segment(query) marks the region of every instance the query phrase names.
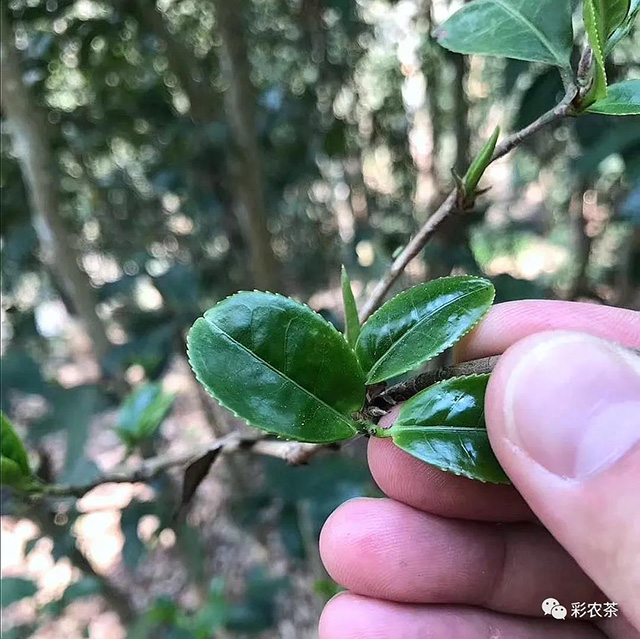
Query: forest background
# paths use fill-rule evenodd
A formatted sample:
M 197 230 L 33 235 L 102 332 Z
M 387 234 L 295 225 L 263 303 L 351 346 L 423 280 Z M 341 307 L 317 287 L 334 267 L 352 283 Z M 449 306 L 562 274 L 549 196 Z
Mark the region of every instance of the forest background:
M 42 478 L 66 484 L 86 484 L 130 455 L 133 461 L 182 452 L 245 427 L 215 405 L 196 383 L 185 359 L 185 331 L 202 312 L 236 290 L 257 288 L 296 296 L 341 328 L 340 265 L 346 265 L 360 303 L 367 298 L 392 261 L 453 188 L 452 168 L 461 176 L 498 123 L 506 134 L 524 127 L 557 104 L 565 92 L 560 73 L 548 65 L 453 53 L 440 47 L 431 33 L 463 3 L 439 0 L 2 0 L 2 339 L 1 407 L 22 435 Z M 366 470 L 363 440 L 317 455 L 308 466 L 293 466 L 284 459 L 240 451 L 217 462 L 185 513 L 176 518 L 182 469 L 173 467 L 145 482 L 102 485 L 77 499 L 25 501 L 2 489 L 2 632 L 5 639 L 69 637 L 98 639 L 313 638 L 322 604 L 337 590 L 320 564 L 316 545 L 321 524 L 336 506 L 352 496 L 378 494 Z M 494 282 L 499 302 L 533 298 L 570 299 L 640 309 L 640 118 L 587 115 L 554 123 L 490 166 L 481 184 L 490 188 L 469 212 L 450 218 L 405 270 L 394 290 L 451 273 L 483 274 Z M 637 28 L 613 51 L 606 69 L 610 81 L 640 77 L 640 33 Z M 131 451 L 126 437 L 143 423 L 149 435 Z

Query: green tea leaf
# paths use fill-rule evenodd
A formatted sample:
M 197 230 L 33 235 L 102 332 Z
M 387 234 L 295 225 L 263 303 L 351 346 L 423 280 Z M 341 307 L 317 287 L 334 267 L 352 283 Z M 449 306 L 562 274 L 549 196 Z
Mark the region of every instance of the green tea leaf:
M 345 318 L 345 336 L 349 345 L 354 348 L 358 338 L 360 330 L 360 325 L 357 308 L 351 285 L 350 279 L 344 265 L 341 274 L 342 292 Z
M 442 470 L 485 482 L 496 483 L 509 483 L 508 479 L 491 449 L 484 418 L 484 398 L 489 375 L 477 375 L 450 379 L 429 387 L 412 398 L 403 405 L 396 421 L 386 434 L 393 438 L 395 445 L 417 458 Z
M 594 0 L 599 6 L 599 10 L 602 15 L 605 39 L 608 40 L 611 36 L 625 21 L 630 10 L 631 6 L 630 0 Z
M 435 33 L 439 43 L 446 48 L 459 53 L 485 55 L 511 58 L 528 61 L 549 63 L 566 69 L 570 69 L 570 57 L 573 43 L 571 3 L 567 0 L 476 0 L 466 5 L 445 22 Z
M 472 328 L 488 310 L 494 297 L 494 288 L 488 280 L 472 276 L 455 276 L 441 278 L 414 287 L 398 295 L 385 304 L 363 325 L 356 347 L 356 353 L 367 376 L 366 383 L 372 384 L 386 380 L 416 368 L 451 346 Z
M 607 81 L 605 65 L 606 53 L 608 40 L 619 27 L 624 23 L 630 8 L 630 0 L 584 0 L 583 11 L 583 18 L 588 40 L 593 52 L 595 63 L 593 84 L 584 100 L 584 104 L 588 105 L 595 101 L 603 99 L 607 94 Z
M 480 152 L 469 168 L 465 176 L 465 191 L 467 196 L 473 198 L 479 182 L 489 164 L 497 143 L 501 127 L 497 126 L 492 135 L 483 146 Z
M 8 486 L 16 488 L 20 488 L 25 480 L 25 475 L 18 465 L 13 461 L 3 456 L 0 456 L 0 483 L 4 486 Z
M 608 56 L 616 45 L 629 34 L 640 11 L 640 0 L 631 0 L 629 9 L 625 19 L 608 38 L 605 50 L 605 55 Z
M 605 11 L 603 5 L 603 0 L 584 0 L 583 9 L 583 17 L 585 29 L 589 43 L 593 52 L 595 66 L 594 71 L 593 83 L 587 95 L 584 100 L 584 104 L 589 104 L 604 97 L 607 92 L 607 80 L 605 66 L 604 44 L 606 40 Z
M 614 84 L 609 86 L 606 97 L 590 105 L 587 111 L 593 113 L 622 116 L 627 115 L 640 115 L 640 79 L 634 79 Z
M 4 413 L 0 413 L 1 428 L 0 459 L 0 476 L 3 484 L 14 487 L 18 487 L 30 478 L 32 473 L 26 451 L 21 440 L 14 430 L 12 425 Z
M 364 377 L 356 357 L 344 338 L 336 329 L 308 307 L 286 297 L 257 291 L 239 293 L 219 303 L 194 323 L 188 337 L 189 360 L 197 378 L 218 402 L 253 426 L 289 439 L 322 443 L 344 440 L 354 435 L 357 426 L 351 415 L 362 408 L 365 395 Z
M 116 429 L 119 437 L 128 447 L 133 447 L 152 435 L 159 427 L 173 404 L 175 398 L 173 394 L 164 393 L 160 385 L 156 383 L 148 383 L 135 390 L 125 401 L 121 408 Z

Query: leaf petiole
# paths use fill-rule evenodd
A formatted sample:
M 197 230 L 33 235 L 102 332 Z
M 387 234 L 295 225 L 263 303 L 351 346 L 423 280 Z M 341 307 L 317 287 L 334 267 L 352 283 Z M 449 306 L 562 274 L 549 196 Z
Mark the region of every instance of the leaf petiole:
M 358 428 L 358 432 L 368 437 L 375 437 L 382 438 L 391 437 L 391 434 L 389 433 L 389 429 L 385 429 L 371 422 L 363 420 L 357 421 Z

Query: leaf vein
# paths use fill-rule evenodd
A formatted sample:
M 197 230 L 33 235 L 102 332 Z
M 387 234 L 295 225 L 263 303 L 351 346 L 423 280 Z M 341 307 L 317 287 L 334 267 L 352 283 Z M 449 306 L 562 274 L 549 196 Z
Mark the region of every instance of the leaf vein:
M 207 319 L 207 325 L 217 330 L 219 334 L 226 338 L 243 351 L 253 357 L 267 368 L 283 379 L 284 384 L 288 382 L 303 393 L 322 405 L 332 413 L 336 415 L 339 419 L 353 428 L 351 420 L 316 395 L 299 384 L 294 380 L 286 375 L 281 371 L 249 349 L 230 335 L 211 319 Z
M 541 43 L 552 55 L 558 62 L 559 66 L 566 67 L 567 65 L 561 52 L 558 52 L 540 29 L 536 25 L 523 15 L 517 11 L 503 0 L 483 0 L 487 2 L 495 4 L 531 30 Z
M 480 288 L 475 288 L 458 297 L 454 297 L 449 301 L 426 315 L 413 326 L 406 331 L 401 337 L 394 342 L 384 354 L 376 362 L 369 373 L 370 378 L 374 375 L 383 363 L 387 361 L 405 340 L 416 330 L 422 327 L 422 325 L 433 317 L 453 304 L 462 301 L 468 297 L 480 291 Z

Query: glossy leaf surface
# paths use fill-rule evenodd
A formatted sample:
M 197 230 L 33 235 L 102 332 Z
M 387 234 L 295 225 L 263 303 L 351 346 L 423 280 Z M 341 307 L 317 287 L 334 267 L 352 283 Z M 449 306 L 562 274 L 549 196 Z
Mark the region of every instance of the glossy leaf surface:
M 129 446 L 134 446 L 150 436 L 158 429 L 174 402 L 174 395 L 163 392 L 160 384 L 148 383 L 135 390 L 124 402 L 119 415 L 117 427 L 117 432 L 122 441 Z
M 629 4 L 629 9 L 625 19 L 611 35 L 608 39 L 605 51 L 605 55 L 609 55 L 613 48 L 624 38 L 629 34 L 640 11 L 640 0 L 632 0 Z
M 592 85 L 585 100 L 585 104 L 604 98 L 607 92 L 607 81 L 605 65 L 605 48 L 608 37 L 624 19 L 628 6 L 621 17 L 616 17 L 620 6 L 626 0 L 583 0 L 583 18 L 586 34 L 593 53 L 594 67 Z
M 614 84 L 609 86 L 606 97 L 593 103 L 587 110 L 589 112 L 607 115 L 615 115 L 619 116 L 628 115 L 640 115 L 640 79 L 634 79 Z
M 440 469 L 480 481 L 495 483 L 508 483 L 508 479 L 491 449 L 484 419 L 484 398 L 489 375 L 478 375 L 450 379 L 427 388 L 404 404 L 394 424 L 387 432 L 397 446 L 415 457 Z
M 498 125 L 491 136 L 483 146 L 480 152 L 469 168 L 465 176 L 465 191 L 468 197 L 473 197 L 475 191 L 482 176 L 486 170 L 490 162 L 497 143 L 500 132 L 500 128 Z
M 598 6 L 598 10 L 602 17 L 603 29 L 605 40 L 608 40 L 611 36 L 625 21 L 630 10 L 631 6 L 630 0 L 593 0 Z
M 503 57 L 535 62 L 543 62 L 566 68 L 570 68 L 570 57 L 573 42 L 571 8 L 571 3 L 567 0 L 475 0 L 458 11 L 437 30 L 435 35 L 442 46 L 455 52 Z
M 583 9 L 583 19 L 589 43 L 593 52 L 595 65 L 593 83 L 586 100 L 587 104 L 594 101 L 603 99 L 607 94 L 607 81 L 605 63 L 607 42 L 610 37 L 620 25 L 624 22 L 630 7 L 629 0 L 584 0 Z
M 343 303 L 345 316 L 345 336 L 349 345 L 354 348 L 358 338 L 360 330 L 360 325 L 357 308 L 351 285 L 350 279 L 344 266 L 342 266 L 341 279 Z
M 454 344 L 476 324 L 490 307 L 494 296 L 494 288 L 488 280 L 472 276 L 456 276 L 440 278 L 414 287 L 398 295 L 385 304 L 363 325 L 356 347 L 356 352 L 367 377 L 367 385 L 381 382 L 416 368 Z
M 311 442 L 331 442 L 346 439 L 355 434 L 356 425 L 351 415 L 362 408 L 365 394 L 364 377 L 357 359 L 342 335 L 335 328 L 306 306 L 288 298 L 264 292 L 242 292 L 224 300 L 195 322 L 188 337 L 189 359 L 196 376 L 215 399 L 249 424 L 289 439 Z
M 30 478 L 32 473 L 26 451 L 21 440 L 14 430 L 12 425 L 4 413 L 0 413 L 1 429 L 1 439 L 0 470 L 2 483 L 14 487 L 18 487 Z

